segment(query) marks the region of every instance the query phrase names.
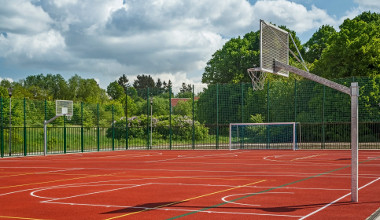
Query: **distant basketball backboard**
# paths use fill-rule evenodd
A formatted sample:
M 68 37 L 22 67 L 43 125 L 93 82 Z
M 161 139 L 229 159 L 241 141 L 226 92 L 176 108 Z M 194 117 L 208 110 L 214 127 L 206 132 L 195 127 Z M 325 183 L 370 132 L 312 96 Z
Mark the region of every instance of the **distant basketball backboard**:
M 73 101 L 69 100 L 56 100 L 56 115 L 58 116 L 62 116 L 64 115 L 69 117 L 73 115 Z

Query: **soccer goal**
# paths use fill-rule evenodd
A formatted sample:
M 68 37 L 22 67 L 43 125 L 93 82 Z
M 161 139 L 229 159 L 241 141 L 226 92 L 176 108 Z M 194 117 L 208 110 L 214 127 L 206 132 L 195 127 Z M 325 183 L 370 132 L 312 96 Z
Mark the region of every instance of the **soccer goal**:
M 274 123 L 231 123 L 229 127 L 229 150 L 248 149 L 272 149 L 295 150 L 297 149 L 296 134 L 296 122 L 278 122 Z

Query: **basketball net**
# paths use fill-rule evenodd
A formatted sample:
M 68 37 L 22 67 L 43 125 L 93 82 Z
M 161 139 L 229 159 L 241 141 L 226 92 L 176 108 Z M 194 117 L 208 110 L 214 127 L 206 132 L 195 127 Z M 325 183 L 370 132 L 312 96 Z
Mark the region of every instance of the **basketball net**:
M 254 91 L 261 90 L 263 89 L 265 85 L 265 81 L 267 74 L 259 69 L 255 68 L 251 68 L 247 70 L 250 77 L 252 81 L 252 87 Z

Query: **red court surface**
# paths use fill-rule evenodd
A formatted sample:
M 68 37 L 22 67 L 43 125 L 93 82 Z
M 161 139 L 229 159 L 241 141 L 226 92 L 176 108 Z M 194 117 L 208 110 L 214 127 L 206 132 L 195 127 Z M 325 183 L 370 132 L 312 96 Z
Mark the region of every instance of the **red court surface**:
M 359 151 L 359 203 L 352 203 L 350 195 L 351 183 L 350 151 L 291 151 L 255 150 L 247 151 L 207 150 L 192 151 L 124 151 L 42 156 L 0 159 L 0 219 L 7 219 L 366 219 L 380 207 L 380 151 Z

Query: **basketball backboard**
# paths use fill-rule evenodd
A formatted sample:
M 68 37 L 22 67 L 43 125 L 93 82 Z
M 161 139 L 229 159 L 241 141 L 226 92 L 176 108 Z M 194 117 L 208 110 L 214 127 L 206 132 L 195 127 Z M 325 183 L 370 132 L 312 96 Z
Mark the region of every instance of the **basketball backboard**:
M 285 70 L 281 70 L 277 72 L 274 71 L 274 59 L 281 62 L 287 64 L 289 63 L 289 34 L 288 32 L 277 27 L 262 20 L 260 20 L 260 66 L 261 72 L 267 72 L 287 77 L 289 76 L 289 72 Z
M 56 115 L 59 116 L 64 116 L 62 115 L 69 116 L 73 116 L 73 101 L 69 100 L 56 100 Z

